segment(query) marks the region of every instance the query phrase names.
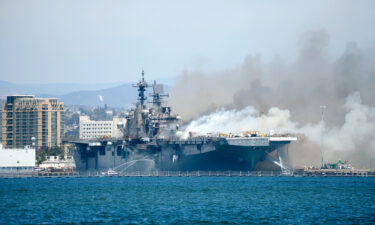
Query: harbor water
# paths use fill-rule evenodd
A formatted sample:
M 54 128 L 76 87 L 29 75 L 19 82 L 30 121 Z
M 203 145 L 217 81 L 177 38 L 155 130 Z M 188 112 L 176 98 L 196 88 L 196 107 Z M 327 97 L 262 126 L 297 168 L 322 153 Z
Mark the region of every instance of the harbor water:
M 8 179 L 0 178 L 0 224 L 375 224 L 375 178 L 371 177 L 203 177 L 98 177 L 64 178 L 20 178 Z

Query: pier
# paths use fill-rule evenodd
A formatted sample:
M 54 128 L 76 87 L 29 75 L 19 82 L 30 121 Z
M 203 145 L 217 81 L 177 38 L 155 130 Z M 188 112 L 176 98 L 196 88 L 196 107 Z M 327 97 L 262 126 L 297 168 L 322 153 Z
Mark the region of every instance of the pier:
M 270 176 L 283 176 L 306 177 L 323 177 L 321 176 L 330 177 L 375 177 L 375 171 L 367 170 L 295 170 L 287 173 L 280 171 L 130 171 L 121 173 L 117 175 L 103 175 L 101 171 L 79 172 L 22 172 L 0 173 L 0 178 L 71 178 L 94 177 L 109 177 L 107 176 L 116 177 L 198 177 L 202 176 L 217 177 L 241 177 Z

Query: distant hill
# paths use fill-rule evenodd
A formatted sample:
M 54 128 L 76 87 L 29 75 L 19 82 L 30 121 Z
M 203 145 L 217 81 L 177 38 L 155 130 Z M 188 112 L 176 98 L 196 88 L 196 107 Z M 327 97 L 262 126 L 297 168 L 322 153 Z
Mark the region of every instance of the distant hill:
M 137 101 L 138 94 L 136 88 L 132 87 L 132 84 L 124 84 L 112 87 L 105 87 L 107 84 L 88 85 L 84 84 L 56 84 L 34 85 L 25 85 L 25 86 L 2 81 L 0 81 L 0 97 L 4 98 L 6 96 L 12 94 L 30 94 L 35 95 L 38 97 L 54 97 L 59 98 L 67 105 L 97 106 L 106 104 L 112 107 L 127 107 Z M 164 90 L 167 92 L 170 88 L 169 86 L 165 86 Z M 103 103 L 99 99 L 99 95 L 103 97 Z M 87 90 L 98 87 L 96 90 Z M 99 86 L 104 86 L 104 88 L 100 88 Z
M 135 88 L 130 84 L 124 84 L 119 86 L 100 90 L 92 91 L 79 91 L 60 96 L 58 96 L 65 104 L 70 105 L 98 106 L 106 104 L 112 107 L 123 107 L 128 108 L 131 104 L 136 103 L 138 96 L 137 88 Z M 164 85 L 164 90 L 166 93 L 170 90 L 170 86 Z M 99 95 L 103 97 L 103 104 L 99 100 Z M 150 98 L 146 91 L 146 96 L 148 96 L 148 101 L 152 101 L 151 96 Z M 152 91 L 151 87 L 148 91 Z
M 49 95 L 52 93 L 55 95 L 64 95 L 75 91 L 88 90 L 96 90 L 108 88 L 118 85 L 114 83 L 96 84 L 91 84 L 69 83 L 61 83 L 39 84 L 17 84 L 5 81 L 0 81 L 0 98 L 3 98 L 8 95 L 17 94 L 21 94 L 44 95 Z
M 80 91 L 72 92 L 68 94 L 59 96 L 64 103 L 68 105 L 76 105 L 97 106 L 106 104 L 109 106 L 116 107 L 114 106 L 121 107 L 127 107 L 131 103 L 136 101 L 137 95 L 136 89 L 130 84 L 124 84 L 119 86 L 100 90 L 90 91 Z M 103 97 L 103 103 L 99 101 L 99 95 Z
M 0 98 L 3 98 L 8 95 L 13 94 L 19 93 L 22 94 L 26 94 L 18 85 L 8 82 L 4 81 L 0 81 Z M 20 93 L 21 92 L 23 93 Z

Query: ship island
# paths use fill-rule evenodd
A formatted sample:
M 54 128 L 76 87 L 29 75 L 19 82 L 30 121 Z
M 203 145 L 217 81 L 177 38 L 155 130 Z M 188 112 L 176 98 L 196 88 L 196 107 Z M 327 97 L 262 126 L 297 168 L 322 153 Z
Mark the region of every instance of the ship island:
M 143 70 L 142 77 L 134 86 L 138 92 L 138 97 L 135 106 L 126 112 L 126 123 L 116 125 L 122 130 L 123 138 L 101 138 L 90 140 L 80 140 L 71 142 L 75 145 L 74 157 L 77 171 L 107 171 L 114 174 L 129 170 L 137 171 L 142 170 L 176 171 L 251 171 L 261 164 L 272 163 L 282 169 L 288 162 L 287 156 L 288 146 L 291 142 L 296 141 L 297 137 L 287 134 L 264 134 L 258 131 L 249 131 L 241 133 L 234 133 L 226 134 L 218 132 L 217 134 L 196 135 L 193 131 L 189 132 L 187 137 L 182 134 L 183 121 L 179 115 L 172 113 L 171 107 L 165 105 L 165 98 L 170 96 L 164 92 L 163 85 L 155 82 L 149 83 L 145 80 Z M 150 102 L 146 101 L 150 96 Z

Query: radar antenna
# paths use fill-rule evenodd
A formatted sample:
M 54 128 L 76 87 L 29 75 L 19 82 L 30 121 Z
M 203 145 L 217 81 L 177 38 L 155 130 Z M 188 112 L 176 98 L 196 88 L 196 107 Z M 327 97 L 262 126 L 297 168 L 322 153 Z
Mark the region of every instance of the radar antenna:
M 150 103 L 152 103 L 156 106 L 161 107 L 161 106 L 163 102 L 163 98 L 165 97 L 169 97 L 169 94 L 165 94 L 164 91 L 163 85 L 161 84 L 157 84 L 155 80 L 152 86 L 153 88 L 153 94 L 150 94 L 151 97 L 153 97 L 153 101 Z
M 145 82 L 144 75 L 144 70 L 142 70 L 142 80 L 140 80 L 137 84 L 133 85 L 133 87 L 137 87 L 138 89 L 138 99 L 142 107 L 144 104 L 144 103 L 147 99 L 147 97 L 145 95 L 146 88 L 150 87 L 146 81 Z

